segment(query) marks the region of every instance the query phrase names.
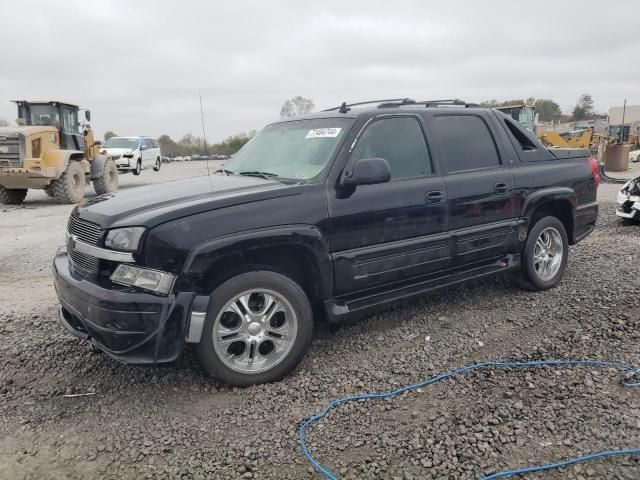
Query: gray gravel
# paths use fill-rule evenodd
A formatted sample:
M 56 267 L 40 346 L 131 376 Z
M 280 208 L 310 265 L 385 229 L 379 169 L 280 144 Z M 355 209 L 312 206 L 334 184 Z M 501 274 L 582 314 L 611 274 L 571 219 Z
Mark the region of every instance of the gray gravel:
M 28 306 L 3 300 L 0 311 L 0 478 L 14 479 L 103 478 L 109 479 L 318 478 L 299 451 L 296 434 L 299 422 L 336 397 L 367 391 L 383 391 L 473 362 L 488 360 L 527 360 L 553 358 L 598 358 L 640 364 L 640 226 L 624 226 L 613 217 L 612 187 L 603 188 L 599 228 L 585 241 L 572 249 L 565 280 L 555 289 L 542 293 L 522 292 L 506 276 L 458 287 L 358 318 L 336 328 L 319 325 L 310 353 L 293 374 L 279 383 L 234 390 L 207 379 L 190 351 L 175 365 L 159 368 L 122 366 L 65 333 L 56 321 L 54 297 L 45 270 L 32 287 L 40 302 Z M 389 400 L 350 404 L 334 409 L 309 435 L 310 448 L 324 464 L 345 478 L 477 478 L 495 471 L 575 456 L 604 449 L 640 447 L 640 396 L 636 390 L 622 388 L 618 372 L 579 367 L 473 373 Z M 526 478 L 640 478 L 639 458 L 620 458 L 582 464 L 559 472 L 531 476 Z M 0 284 L 4 290 L 20 277 L 19 257 L 4 257 Z M 87 397 L 65 398 L 68 393 L 96 393 Z M 0 213 L 0 223 L 15 220 Z M 48 269 L 48 263 L 28 267 Z M 23 216 L 30 229 L 37 227 Z

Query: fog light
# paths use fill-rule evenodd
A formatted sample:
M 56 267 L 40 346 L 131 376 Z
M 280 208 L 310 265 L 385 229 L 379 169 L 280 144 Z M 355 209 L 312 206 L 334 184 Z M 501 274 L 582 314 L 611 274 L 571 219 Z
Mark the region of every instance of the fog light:
M 159 271 L 131 266 L 132 265 L 121 264 L 116 269 L 110 278 L 114 283 L 136 287 L 158 293 L 168 294 L 171 290 L 176 276 L 171 274 Z

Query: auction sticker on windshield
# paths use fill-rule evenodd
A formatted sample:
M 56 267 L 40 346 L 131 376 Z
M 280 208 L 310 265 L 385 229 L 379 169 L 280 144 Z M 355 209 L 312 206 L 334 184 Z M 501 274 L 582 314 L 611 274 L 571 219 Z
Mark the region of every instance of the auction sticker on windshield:
M 338 136 L 342 128 L 321 128 L 317 129 L 310 129 L 305 138 L 309 139 L 310 138 L 334 138 Z

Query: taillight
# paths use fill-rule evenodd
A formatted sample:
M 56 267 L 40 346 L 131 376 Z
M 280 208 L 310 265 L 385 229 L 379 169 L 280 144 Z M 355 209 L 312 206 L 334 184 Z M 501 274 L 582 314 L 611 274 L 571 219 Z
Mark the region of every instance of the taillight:
M 591 167 L 594 181 L 596 189 L 598 188 L 600 182 L 599 167 L 597 160 L 593 157 L 589 156 L 588 159 L 587 159 Z

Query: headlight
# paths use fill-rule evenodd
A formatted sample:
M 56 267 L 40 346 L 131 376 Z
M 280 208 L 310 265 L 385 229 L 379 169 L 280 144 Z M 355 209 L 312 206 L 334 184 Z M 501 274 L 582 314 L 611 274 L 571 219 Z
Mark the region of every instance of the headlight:
M 107 233 L 104 243 L 105 247 L 117 250 L 133 252 L 137 250 L 141 238 L 145 231 L 145 227 L 128 227 L 124 228 L 119 228 L 111 230 Z
M 120 264 L 116 269 L 110 278 L 114 283 L 136 287 L 158 293 L 168 294 L 171 290 L 176 276 L 171 274 L 159 271 L 136 267 L 125 264 Z

